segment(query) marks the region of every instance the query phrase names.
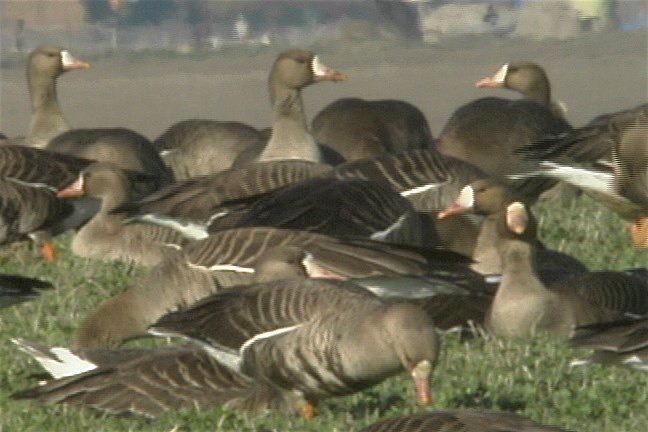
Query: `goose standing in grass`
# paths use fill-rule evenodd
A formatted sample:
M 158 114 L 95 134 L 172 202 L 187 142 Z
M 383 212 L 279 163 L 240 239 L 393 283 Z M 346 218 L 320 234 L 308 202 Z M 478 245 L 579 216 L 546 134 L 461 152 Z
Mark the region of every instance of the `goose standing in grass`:
M 177 230 L 150 224 L 125 224 L 125 219 L 123 215 L 110 213 L 112 210 L 136 195 L 137 172 L 127 172 L 112 164 L 97 162 L 85 168 L 80 174 L 77 180 L 66 188 L 57 193 L 58 198 L 77 198 L 83 196 L 100 200 L 101 206 L 98 212 L 76 233 L 72 242 L 72 251 L 79 256 L 98 259 L 106 261 L 117 260 L 133 261 L 143 265 L 156 265 L 166 257 L 175 253 L 188 240 Z
M 380 421 L 365 428 L 360 432 L 489 432 L 567 432 L 567 430 L 558 427 L 542 425 L 518 414 L 507 412 L 500 412 L 487 410 L 467 409 L 449 409 L 445 410 L 438 410 L 396 417 Z
M 27 62 L 27 79 L 30 97 L 32 114 L 30 124 L 25 138 L 17 138 L 5 140 L 3 144 L 18 144 L 42 148 L 46 146 L 49 141 L 61 133 L 69 130 L 69 126 L 64 117 L 57 98 L 56 79 L 66 71 L 90 68 L 89 64 L 74 58 L 69 51 L 59 46 L 47 44 L 39 46 L 30 53 Z
M 575 347 L 595 349 L 594 353 L 585 359 L 572 361 L 571 366 L 586 366 L 596 363 L 629 367 L 637 370 L 648 371 L 648 315 L 617 321 L 596 323 L 578 327 L 570 339 L 570 344 Z
M 541 331 L 549 331 L 565 337 L 569 336 L 575 327 L 583 325 L 620 319 L 628 316 L 648 313 L 648 286 L 644 279 L 622 272 L 602 271 L 586 273 L 561 280 L 548 286 L 539 280 L 534 257 L 536 250 L 533 241 L 535 237 L 536 222 L 524 204 L 515 202 L 508 205 L 501 214 L 499 228 L 500 238 L 498 246 L 502 262 L 502 279 L 485 320 L 485 328 L 495 335 L 509 338 L 526 336 Z
M 180 336 L 199 343 L 219 361 L 254 380 L 261 386 L 267 386 L 286 398 L 298 398 L 306 417 L 312 417 L 318 401 L 330 397 L 350 394 L 374 385 L 405 369 L 413 377 L 418 404 L 427 404 L 431 402 L 430 378 L 440 350 L 440 340 L 433 324 L 424 312 L 414 305 L 402 303 L 387 303 L 350 283 L 319 280 L 282 281 L 232 288 L 205 299 L 186 310 L 166 315 L 151 328 L 150 332 L 157 335 Z
M 551 100 L 550 84 L 544 69 L 534 63 L 526 61 L 518 61 L 505 64 L 492 76 L 480 80 L 475 84 L 479 87 L 507 88 L 521 93 L 524 98 L 512 100 L 495 97 L 484 97 L 471 102 L 457 109 L 451 116 L 444 127 L 437 142 L 437 147 L 440 152 L 468 161 L 481 169 L 490 176 L 501 176 L 519 171 L 524 164 L 524 160 L 513 152 L 516 148 L 539 139 L 548 134 L 555 135 L 571 130 L 570 126 L 562 117 Z M 552 185 L 552 182 L 536 180 L 526 181 L 528 190 L 525 195 L 535 198 L 543 191 Z
M 473 279 L 476 275 L 468 269 L 469 259 L 454 253 L 433 249 L 427 250 L 367 240 L 344 241 L 320 234 L 303 231 L 272 228 L 242 228 L 222 231 L 187 245 L 176 255 L 154 267 L 142 280 L 103 303 L 83 322 L 75 337 L 75 347 L 114 347 L 131 338 L 144 335 L 147 327 L 169 311 L 186 307 L 211 294 L 230 286 L 253 283 L 257 276 L 256 267 L 262 259 L 267 260 L 269 252 L 280 253 L 282 248 L 298 248 L 301 253 L 297 268 L 302 277 L 319 277 L 341 279 L 358 279 L 385 276 L 419 275 L 432 278 L 432 282 L 424 285 L 435 287 L 455 286 L 454 280 Z M 285 277 L 272 270 L 268 279 Z M 442 279 L 439 284 L 434 281 L 437 276 Z
M 42 386 L 17 393 L 14 398 L 33 398 L 43 402 L 85 405 L 114 414 L 131 413 L 154 417 L 170 409 L 224 405 L 250 411 L 269 409 L 292 411 L 302 408 L 308 417 L 312 417 L 316 403 L 323 398 L 354 393 L 375 384 L 405 369 L 412 374 L 419 403 L 426 404 L 431 400 L 430 377 L 439 353 L 440 340 L 432 323 L 422 310 L 410 304 L 387 303 L 348 282 L 317 280 L 283 281 L 232 288 L 208 298 L 188 310 L 163 317 L 153 328 L 152 333 L 186 337 L 200 344 L 149 349 L 91 350 L 52 349 L 19 339 L 14 342 L 39 362 L 55 379 Z M 259 315 L 255 312 L 257 306 L 266 311 Z
M 542 140 L 519 149 L 521 155 L 530 160 L 537 161 L 530 173 L 524 173 L 514 176 L 518 178 L 538 176 L 547 176 L 559 179 L 581 188 L 624 218 L 634 222 L 631 231 L 634 245 L 648 248 L 648 105 L 644 104 L 633 109 L 601 117 L 591 125 L 557 137 Z
M 15 275 L 5 274 L 0 274 L 0 309 L 38 297 L 40 290 L 52 289 L 52 284 L 48 282 L 33 278 Z
M 415 106 L 401 100 L 365 100 L 358 98 L 342 98 L 333 102 L 321 110 L 312 121 L 313 136 L 317 142 L 325 145 L 335 150 L 348 161 L 371 157 L 386 153 L 395 154 L 407 150 L 432 148 L 434 141 L 428 123 L 423 113 Z
M 324 65 L 314 53 L 300 49 L 290 49 L 281 53 L 274 62 L 269 75 L 268 82 L 270 101 L 273 111 L 272 129 L 269 140 L 265 139 L 265 134 L 259 132 L 256 138 L 248 126 L 239 123 L 193 120 L 174 125 L 156 140 L 156 147 L 165 149 L 167 153 L 165 158 L 179 179 L 217 172 L 235 166 L 239 167 L 253 162 L 283 159 L 301 159 L 318 162 L 327 160 L 323 157 L 334 152 L 319 147 L 309 132 L 301 92 L 303 88 L 314 83 L 324 81 L 337 81 L 345 79 L 344 75 L 337 71 Z M 343 159 L 339 158 L 333 162 L 338 163 Z

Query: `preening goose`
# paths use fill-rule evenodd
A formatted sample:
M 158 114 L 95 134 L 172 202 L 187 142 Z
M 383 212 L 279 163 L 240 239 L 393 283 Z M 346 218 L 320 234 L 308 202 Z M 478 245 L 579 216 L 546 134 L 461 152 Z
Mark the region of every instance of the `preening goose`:
M 337 151 L 348 161 L 371 157 L 386 153 L 397 153 L 408 150 L 429 148 L 433 146 L 433 138 L 425 116 L 417 107 L 404 101 L 396 100 L 377 100 L 371 101 L 358 98 L 343 98 L 333 102 L 321 110 L 312 121 L 313 136 L 318 143 L 323 144 Z
M 252 385 L 249 379 L 220 364 L 201 348 L 193 345 L 161 347 L 152 349 L 84 350 L 75 350 L 59 347 L 49 348 L 17 338 L 14 342 L 22 350 L 36 359 L 54 378 L 45 384 L 13 394 L 13 399 L 34 399 L 48 404 L 61 403 L 86 406 L 112 414 L 134 414 L 154 418 L 169 410 L 185 408 L 205 408 L 222 405 L 239 407 L 246 410 L 256 411 L 267 408 L 281 408 L 281 400 L 272 394 L 265 394 Z
M 574 327 L 604 321 L 620 319 L 626 316 L 648 313 L 648 285 L 644 279 L 621 272 L 592 272 L 567 278 L 548 286 L 542 283 L 538 277 L 534 256 L 536 250 L 533 244 L 536 227 L 535 220 L 524 204 L 515 201 L 501 213 L 499 226 L 500 238 L 498 246 L 502 262 L 502 279 L 485 320 L 485 328 L 497 336 L 508 337 L 528 336 L 538 331 L 549 331 L 565 337 L 570 335 Z
M 500 412 L 487 410 L 465 409 L 446 409 L 396 417 L 380 421 L 362 429 L 362 432 L 483 432 L 566 432 L 568 430 L 557 427 L 543 425 L 518 414 L 507 412 Z
M 465 277 L 474 278 L 474 274 L 467 269 L 470 260 L 457 254 L 441 250 L 431 250 L 393 245 L 368 240 L 344 241 L 320 234 L 303 231 L 272 228 L 242 228 L 218 232 L 205 239 L 191 243 L 182 249 L 181 253 L 155 266 L 141 281 L 101 304 L 83 323 L 76 336 L 75 347 L 113 347 L 130 338 L 143 335 L 147 327 L 168 311 L 185 307 L 225 287 L 253 283 L 256 276 L 255 268 L 261 259 L 267 259 L 268 251 L 285 247 L 298 248 L 303 256 L 299 260 L 304 276 L 352 279 L 383 276 L 428 275 L 434 277 L 437 273 L 445 280 L 461 280 Z M 278 274 L 274 277 L 284 277 Z
M 595 349 L 594 353 L 585 359 L 572 361 L 571 366 L 584 366 L 596 363 L 629 367 L 637 370 L 648 371 L 648 315 L 617 321 L 596 323 L 577 327 L 574 334 L 570 339 L 570 344 L 575 347 Z
M 69 126 L 64 117 L 58 102 L 56 87 L 56 79 L 66 71 L 89 68 L 89 64 L 76 59 L 72 56 L 68 50 L 56 45 L 41 45 L 31 52 L 27 61 L 27 79 L 31 103 L 32 116 L 25 139 L 8 139 L 4 144 L 19 144 L 42 148 L 53 138 L 59 134 L 68 130 Z
M 150 224 L 125 224 L 124 214 L 114 214 L 110 211 L 136 195 L 136 179 L 137 173 L 124 171 L 113 164 L 97 162 L 85 168 L 74 183 L 57 193 L 58 198 L 74 198 L 83 196 L 101 200 L 101 206 L 98 212 L 76 233 L 72 242 L 72 251 L 79 256 L 109 261 L 114 260 L 131 260 L 144 265 L 154 265 L 160 262 L 167 256 L 175 253 L 187 240 L 178 230 Z
M 433 324 L 424 312 L 414 305 L 403 303 L 387 303 L 348 282 L 316 280 L 284 280 L 270 283 L 231 288 L 205 299 L 186 310 L 165 315 L 149 331 L 155 335 L 180 336 L 199 343 L 220 362 L 253 379 L 260 385 L 276 389 L 282 393 L 297 394 L 303 399 L 305 416 L 312 416 L 317 402 L 324 398 L 349 394 L 371 386 L 405 369 L 412 375 L 419 404 L 431 402 L 430 377 L 439 355 L 440 341 Z
M 268 141 L 266 134 L 241 123 L 203 120 L 189 120 L 172 126 L 156 140 L 156 147 L 165 152 L 165 158 L 178 179 L 213 173 L 236 166 L 240 167 L 253 162 L 282 159 L 301 159 L 320 162 L 322 158 L 322 151 L 310 134 L 303 105 L 301 90 L 311 84 L 323 81 L 337 81 L 345 79 L 344 75 L 337 71 L 324 65 L 314 53 L 301 49 L 290 49 L 281 53 L 273 63 L 268 79 L 268 86 L 273 115 L 272 130 Z
M 465 160 L 477 166 L 490 176 L 500 176 L 519 171 L 524 164 L 524 160 L 513 152 L 516 148 L 539 139 L 548 134 L 556 135 L 571 130 L 569 124 L 552 110 L 550 87 L 549 81 L 543 69 L 535 63 L 520 61 L 505 64 L 491 77 L 477 81 L 477 87 L 500 87 L 507 88 L 520 92 L 524 97 L 518 100 L 511 100 L 493 97 L 480 98 L 461 107 L 454 112 L 444 127 L 437 142 L 437 147 L 440 152 Z M 528 194 L 535 198 L 552 183 L 535 180 L 527 182 Z
M 539 145 L 531 145 L 519 150 L 520 154 L 529 159 L 538 161 L 530 173 L 523 173 L 514 177 L 522 177 L 542 175 L 557 178 L 581 188 L 626 219 L 634 222 L 631 232 L 635 245 L 644 247 L 648 245 L 647 227 L 648 209 L 648 105 L 643 105 L 634 109 L 605 117 L 596 124 L 553 139 L 542 140 L 543 148 L 538 149 Z M 596 162 L 602 156 L 611 155 L 611 160 L 605 163 L 592 166 L 591 162 Z
M 6 274 L 0 274 L 0 309 L 25 301 L 35 298 L 39 295 L 39 291 L 52 288 L 52 284 L 48 282 L 37 279 L 22 276 Z

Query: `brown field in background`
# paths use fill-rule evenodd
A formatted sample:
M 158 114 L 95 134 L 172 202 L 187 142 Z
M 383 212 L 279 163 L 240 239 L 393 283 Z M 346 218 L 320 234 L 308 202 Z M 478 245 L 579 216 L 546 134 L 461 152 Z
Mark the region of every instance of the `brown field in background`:
M 310 118 L 328 103 L 340 97 L 353 96 L 370 99 L 395 98 L 413 103 L 425 113 L 436 136 L 451 113 L 462 104 L 479 97 L 490 95 L 517 98 L 512 92 L 476 89 L 473 84 L 478 79 L 493 72 L 504 62 L 523 59 L 533 60 L 546 68 L 552 84 L 553 97 L 567 103 L 569 120 L 577 127 L 598 114 L 635 106 L 647 101 L 647 38 L 644 31 L 595 34 L 568 41 L 532 42 L 525 39 L 485 37 L 464 37 L 445 40 L 436 45 L 402 45 L 374 43 L 323 47 L 319 52 L 324 63 L 348 73 L 350 80 L 340 84 L 324 83 L 307 88 L 304 93 L 306 109 Z M 104 56 L 92 61 L 92 69 L 65 74 L 59 81 L 58 92 L 64 114 L 72 127 L 128 127 L 154 138 L 173 122 L 189 118 L 244 121 L 258 127 L 270 125 L 271 115 L 266 88 L 267 73 L 278 50 L 271 47 L 255 55 L 232 52 L 188 56 L 156 54 Z M 0 69 L 0 130 L 9 136 L 23 135 L 29 122 L 29 107 L 23 63 Z M 67 47 L 74 53 L 74 43 Z

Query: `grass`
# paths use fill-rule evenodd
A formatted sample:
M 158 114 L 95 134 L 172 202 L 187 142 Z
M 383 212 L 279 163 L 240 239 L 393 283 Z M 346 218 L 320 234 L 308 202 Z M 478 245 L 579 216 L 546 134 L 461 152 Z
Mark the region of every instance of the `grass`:
M 393 378 L 374 388 L 348 397 L 328 400 L 321 405 L 317 419 L 309 421 L 273 413 L 252 417 L 222 408 L 201 411 L 189 410 L 168 413 L 154 421 L 133 417 L 113 417 L 73 406 L 45 406 L 29 401 L 13 401 L 8 396 L 13 392 L 34 385 L 32 374 L 40 372 L 39 368 L 9 342 L 9 338 L 18 336 L 54 345 L 67 345 L 80 321 L 102 300 L 117 292 L 144 272 L 140 269 L 121 264 L 104 265 L 72 256 L 69 250 L 70 235 L 57 240 L 62 254 L 57 264 L 52 265 L 36 260 L 27 244 L 13 245 L 0 253 L 0 271 L 36 276 L 53 282 L 58 289 L 43 294 L 38 300 L 0 311 L 0 432 L 19 431 L 204 431 L 355 431 L 379 418 L 423 410 L 414 405 L 410 379 L 404 375 Z M 455 333 L 445 337 L 445 350 L 433 379 L 434 408 L 476 407 L 519 412 L 539 421 L 580 431 L 597 432 L 642 432 L 648 423 L 648 374 L 617 368 L 569 369 L 571 358 L 587 353 L 572 350 L 546 334 L 527 342 L 494 340 L 480 338 L 463 341 Z M 593 269 L 617 269 L 646 265 L 648 253 L 631 249 L 622 221 L 587 198 L 580 198 L 568 205 L 554 203 L 542 204 L 536 209 L 541 225 L 541 236 L 549 246 L 574 254 Z

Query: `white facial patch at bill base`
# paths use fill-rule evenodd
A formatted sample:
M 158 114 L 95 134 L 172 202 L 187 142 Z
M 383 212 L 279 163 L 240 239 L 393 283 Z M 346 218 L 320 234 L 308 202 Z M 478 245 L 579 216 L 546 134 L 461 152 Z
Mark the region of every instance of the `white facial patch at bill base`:
M 492 81 L 497 83 L 502 84 L 504 83 L 508 72 L 509 65 L 510 64 L 506 63 L 492 76 Z

